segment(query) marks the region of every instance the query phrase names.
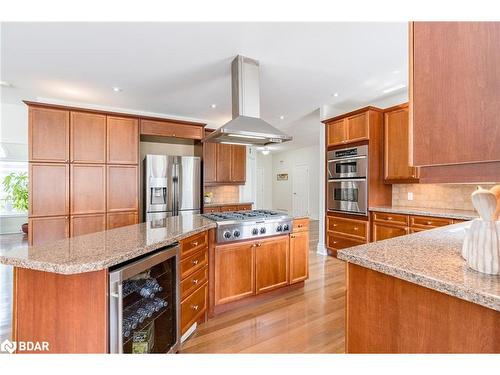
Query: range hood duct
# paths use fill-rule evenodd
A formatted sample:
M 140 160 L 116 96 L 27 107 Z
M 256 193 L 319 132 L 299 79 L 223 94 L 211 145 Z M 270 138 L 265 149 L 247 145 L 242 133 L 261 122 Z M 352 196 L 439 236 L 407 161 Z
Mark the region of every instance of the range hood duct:
M 201 142 L 207 142 L 252 145 L 257 145 L 262 146 L 290 141 L 292 137 L 285 134 L 260 118 L 260 105 L 259 62 L 255 60 L 239 55 L 232 62 L 231 66 L 232 82 L 232 120 L 214 131 L 205 137 Z

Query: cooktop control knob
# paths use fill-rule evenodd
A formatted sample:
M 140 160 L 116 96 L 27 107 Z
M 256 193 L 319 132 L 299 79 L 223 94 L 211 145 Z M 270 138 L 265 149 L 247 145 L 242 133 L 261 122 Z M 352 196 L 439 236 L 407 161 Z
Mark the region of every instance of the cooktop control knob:
M 253 228 L 255 229 L 252 229 L 252 235 L 257 235 L 259 232 L 257 228 Z
M 223 234 L 224 238 L 229 239 L 231 238 L 231 233 L 229 231 L 225 231 Z
M 287 224 L 286 223 L 283 227 L 283 231 L 288 231 L 289 229 L 289 225 Z
M 266 228 L 265 227 L 261 227 L 260 230 L 260 232 L 261 234 L 265 234 L 266 232 Z
M 283 230 L 283 226 L 282 225 L 278 225 L 276 229 L 277 232 L 281 232 Z
M 234 231 L 233 232 L 233 236 L 237 238 L 240 236 L 240 231 L 236 230 Z

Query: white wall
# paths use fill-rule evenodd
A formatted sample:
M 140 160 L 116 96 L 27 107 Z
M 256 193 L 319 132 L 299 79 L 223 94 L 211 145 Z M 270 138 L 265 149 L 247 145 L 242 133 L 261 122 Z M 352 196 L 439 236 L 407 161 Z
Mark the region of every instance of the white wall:
M 285 210 L 292 214 L 293 210 L 293 186 L 295 165 L 309 165 L 309 181 L 303 182 L 309 184 L 309 216 L 313 219 L 319 219 L 319 210 L 320 204 L 319 187 L 322 183 L 319 172 L 320 166 L 320 154 L 317 146 L 306 147 L 274 154 L 272 156 L 272 204 L 274 209 Z M 284 181 L 278 181 L 276 176 L 283 173 L 288 173 L 288 180 Z
M 267 155 L 264 155 L 260 152 L 256 152 L 256 169 L 263 169 L 263 193 L 262 202 L 255 202 L 260 203 L 262 208 L 273 208 L 273 182 L 273 157 L 271 154 Z

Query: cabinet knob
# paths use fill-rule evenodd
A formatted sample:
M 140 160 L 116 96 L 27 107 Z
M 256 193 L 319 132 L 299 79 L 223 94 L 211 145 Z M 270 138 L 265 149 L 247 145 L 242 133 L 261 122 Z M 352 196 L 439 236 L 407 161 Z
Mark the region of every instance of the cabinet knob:
M 290 235 L 291 238 L 295 238 L 295 235 Z
M 394 218 L 390 217 L 387 217 L 387 220 L 392 220 Z
M 360 229 L 357 227 L 352 228 L 356 231 L 358 231 Z
M 191 305 L 191 308 L 196 311 L 199 310 L 199 306 L 197 305 Z
M 194 279 L 193 278 L 192 283 L 196 285 L 197 283 L 198 285 L 199 280 L 198 279 Z
M 303 226 L 303 224 L 298 224 L 298 228 L 302 228 Z
M 193 265 L 197 265 L 199 262 L 199 260 L 197 259 L 195 260 L 193 260 L 192 263 Z
M 337 241 L 333 241 L 333 244 L 337 244 L 339 242 Z
M 333 227 L 337 227 L 337 224 L 333 224 Z
M 431 225 L 432 223 L 432 221 L 427 221 L 426 223 L 427 225 Z
M 258 242 L 257 247 L 261 247 L 262 245 L 263 244 L 259 243 Z
M 191 243 L 193 246 L 197 246 L 198 245 L 198 241 L 194 241 Z

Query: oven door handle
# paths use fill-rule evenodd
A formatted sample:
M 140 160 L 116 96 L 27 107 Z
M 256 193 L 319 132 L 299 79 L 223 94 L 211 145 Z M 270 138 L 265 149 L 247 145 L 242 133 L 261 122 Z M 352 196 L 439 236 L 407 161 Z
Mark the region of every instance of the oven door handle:
M 333 159 L 328 160 L 328 163 L 335 162 L 348 162 L 361 159 L 365 159 L 368 157 L 365 155 L 361 156 L 359 156 L 351 157 L 347 158 Z

